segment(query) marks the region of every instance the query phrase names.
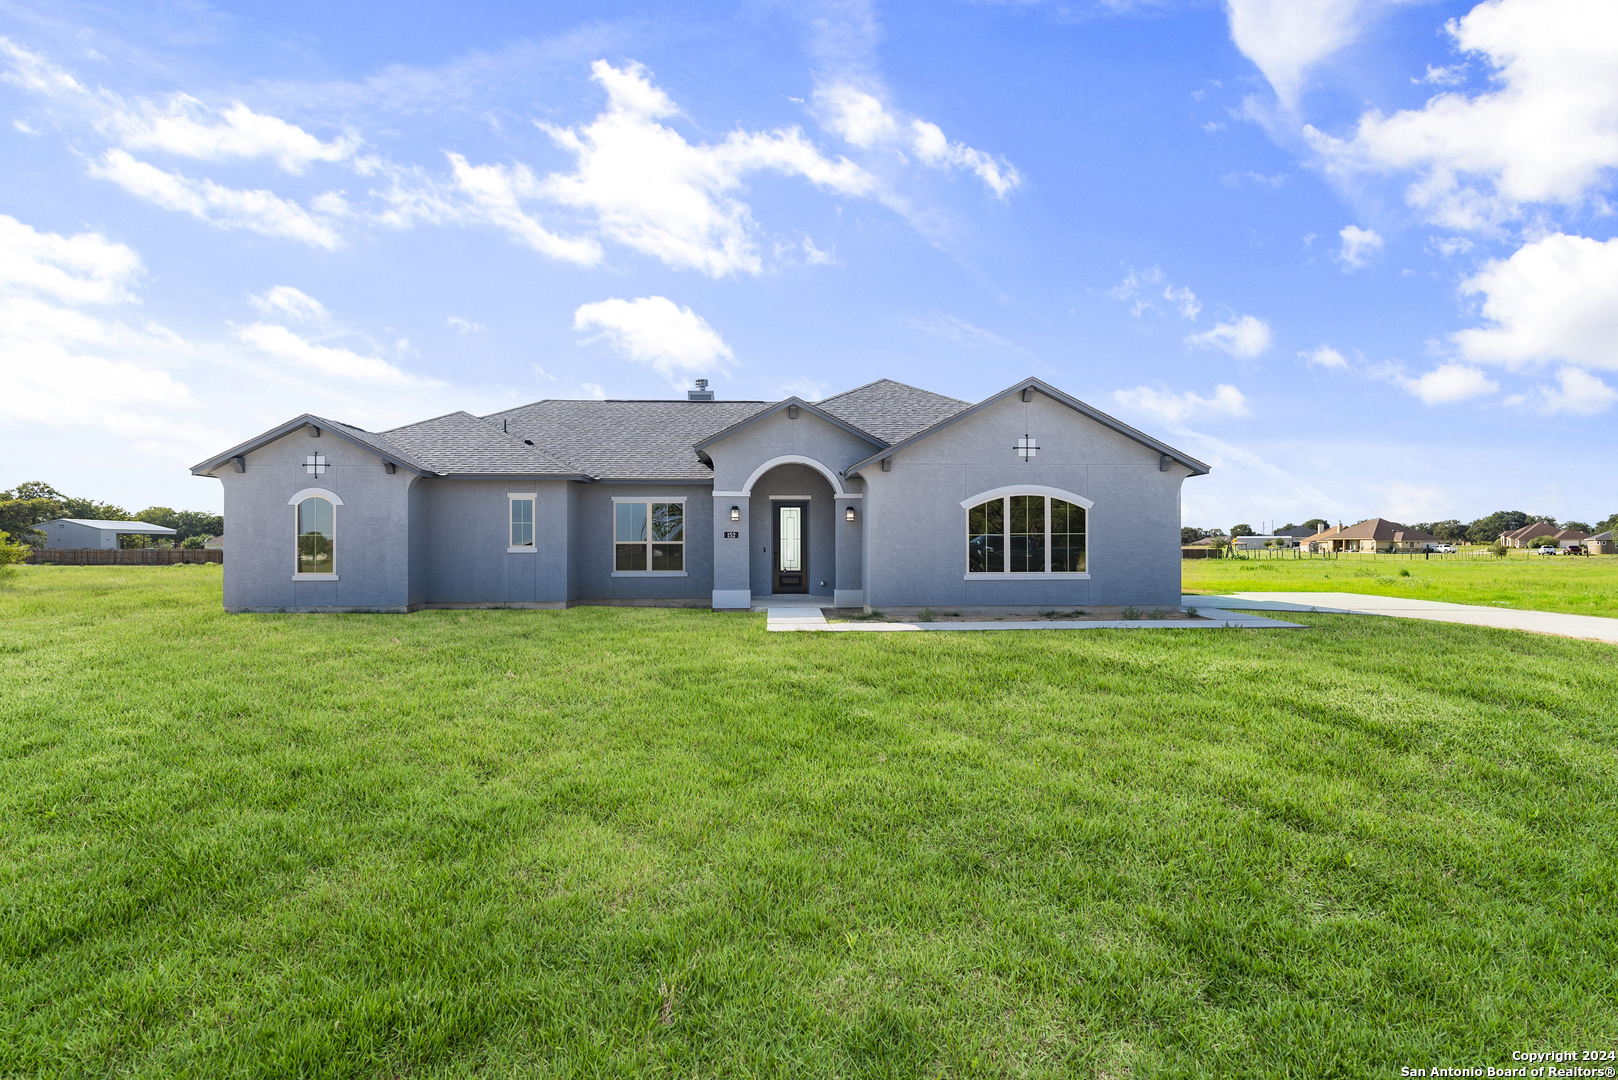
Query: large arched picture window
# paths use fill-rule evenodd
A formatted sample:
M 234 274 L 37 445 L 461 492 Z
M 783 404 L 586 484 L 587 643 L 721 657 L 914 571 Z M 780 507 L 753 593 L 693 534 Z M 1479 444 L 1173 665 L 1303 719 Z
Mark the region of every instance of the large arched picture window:
M 334 506 L 330 500 L 313 495 L 297 503 L 296 574 L 335 574 L 335 551 Z
M 1087 573 L 1087 508 L 1048 494 L 999 494 L 967 508 L 967 570 L 969 574 L 1066 573 Z

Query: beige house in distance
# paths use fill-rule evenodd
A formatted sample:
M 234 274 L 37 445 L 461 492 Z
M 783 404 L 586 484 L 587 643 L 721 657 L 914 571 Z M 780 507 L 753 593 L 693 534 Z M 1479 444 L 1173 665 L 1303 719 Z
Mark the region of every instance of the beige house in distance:
M 1345 527 L 1340 524 L 1322 531 L 1302 541 L 1301 546 L 1311 553 L 1402 553 L 1427 551 L 1441 542 L 1437 538 L 1421 530 L 1382 518 L 1373 518 Z
M 1524 548 L 1529 546 L 1530 541 L 1541 536 L 1552 536 L 1558 533 L 1557 527 L 1544 521 L 1537 521 L 1500 535 L 1499 542 L 1502 546 L 1514 548 Z

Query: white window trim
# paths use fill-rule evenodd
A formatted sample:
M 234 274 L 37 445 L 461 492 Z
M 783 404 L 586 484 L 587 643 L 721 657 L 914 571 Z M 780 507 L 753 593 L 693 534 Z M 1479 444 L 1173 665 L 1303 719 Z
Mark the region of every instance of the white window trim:
M 619 503 L 682 503 L 682 519 L 684 528 L 689 528 L 690 520 L 685 505 L 688 501 L 688 496 L 647 496 L 612 496 L 614 506 Z M 649 577 L 689 577 L 688 570 L 674 571 L 660 570 L 621 571 L 614 568 L 611 572 L 612 577 L 644 578 Z M 616 566 L 616 518 L 615 513 L 611 531 L 611 565 Z M 689 540 L 681 539 L 683 563 L 689 553 L 685 548 L 689 544 Z M 655 542 L 648 540 L 648 545 Z M 650 512 L 648 507 L 648 523 Z
M 1061 489 L 1037 485 L 1018 485 L 996 488 L 960 502 L 964 514 L 969 515 L 971 508 L 996 499 L 1004 500 L 1017 495 L 1036 495 L 1071 502 L 1085 509 L 1085 571 L 1073 572 L 1016 572 L 1008 569 L 998 572 L 970 572 L 970 549 L 963 552 L 968 568 L 963 575 L 963 581 L 990 581 L 1023 580 L 1043 581 L 1062 580 L 1087 580 L 1091 579 L 1092 551 L 1089 542 L 1091 534 L 1091 515 L 1094 504 L 1091 500 Z M 1048 502 L 1045 517 L 1045 549 L 1047 566 L 1051 555 L 1051 516 Z M 1009 530 L 1010 514 L 1009 502 L 1003 505 L 1003 518 Z M 1010 560 L 1009 547 L 1002 555 L 1008 567 Z M 969 517 L 962 523 L 969 528 Z M 964 528 L 960 535 L 969 535 Z
M 333 504 L 332 542 L 333 550 L 333 564 L 335 568 L 336 526 L 336 506 L 343 505 L 341 499 L 325 489 L 309 488 L 298 492 L 288 504 L 293 509 L 294 525 L 294 543 L 295 563 L 298 555 L 298 516 L 299 504 L 307 498 L 322 498 Z M 335 581 L 340 580 L 335 572 L 308 574 L 300 573 L 295 570 L 291 580 L 298 581 Z
M 506 534 L 508 538 L 507 553 L 535 553 L 537 549 L 537 492 L 507 492 L 508 510 L 506 528 Z M 526 546 L 511 545 L 509 541 L 512 525 L 510 503 L 516 501 L 529 501 L 534 503 L 534 514 L 530 526 L 534 533 L 534 542 Z
M 789 501 L 793 502 L 804 501 L 811 501 L 812 497 L 809 495 L 771 495 L 767 496 L 770 501 Z

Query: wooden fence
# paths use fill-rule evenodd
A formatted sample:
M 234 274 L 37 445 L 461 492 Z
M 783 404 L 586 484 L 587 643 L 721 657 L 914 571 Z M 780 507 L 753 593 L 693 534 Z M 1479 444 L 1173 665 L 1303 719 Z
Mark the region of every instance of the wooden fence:
M 219 550 L 167 548 L 123 549 L 55 549 L 43 548 L 31 551 L 24 561 L 28 564 L 83 565 L 160 565 L 222 563 L 224 552 Z

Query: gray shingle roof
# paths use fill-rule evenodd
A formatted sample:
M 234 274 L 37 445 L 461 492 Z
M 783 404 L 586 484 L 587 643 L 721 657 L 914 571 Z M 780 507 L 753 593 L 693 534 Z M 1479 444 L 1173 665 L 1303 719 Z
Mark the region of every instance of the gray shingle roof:
M 576 476 L 586 471 L 535 446 L 525 444 L 522 437 L 502 430 L 499 422 L 477 417 L 463 411 L 453 413 L 387 431 L 380 436 L 426 464 L 432 471 L 442 474 L 566 475 Z
M 902 441 L 970 407 L 971 403 L 950 398 L 888 379 L 882 379 L 817 402 L 818 408 L 892 445 Z
M 712 481 L 712 470 L 697 457 L 693 444 L 769 406 L 770 402 L 748 401 L 612 400 L 608 401 L 548 399 L 485 417 L 497 425 L 504 420 L 511 434 L 534 441 L 541 450 L 560 459 L 578 464 L 584 472 L 597 478 Z
M 404 447 L 397 446 L 383 435 L 370 432 L 352 425 L 316 416 L 312 414 L 306 414 L 320 426 L 330 429 L 339 430 L 345 435 L 386 455 L 394 456 L 404 463 L 422 472 L 431 472 L 436 471 Z

